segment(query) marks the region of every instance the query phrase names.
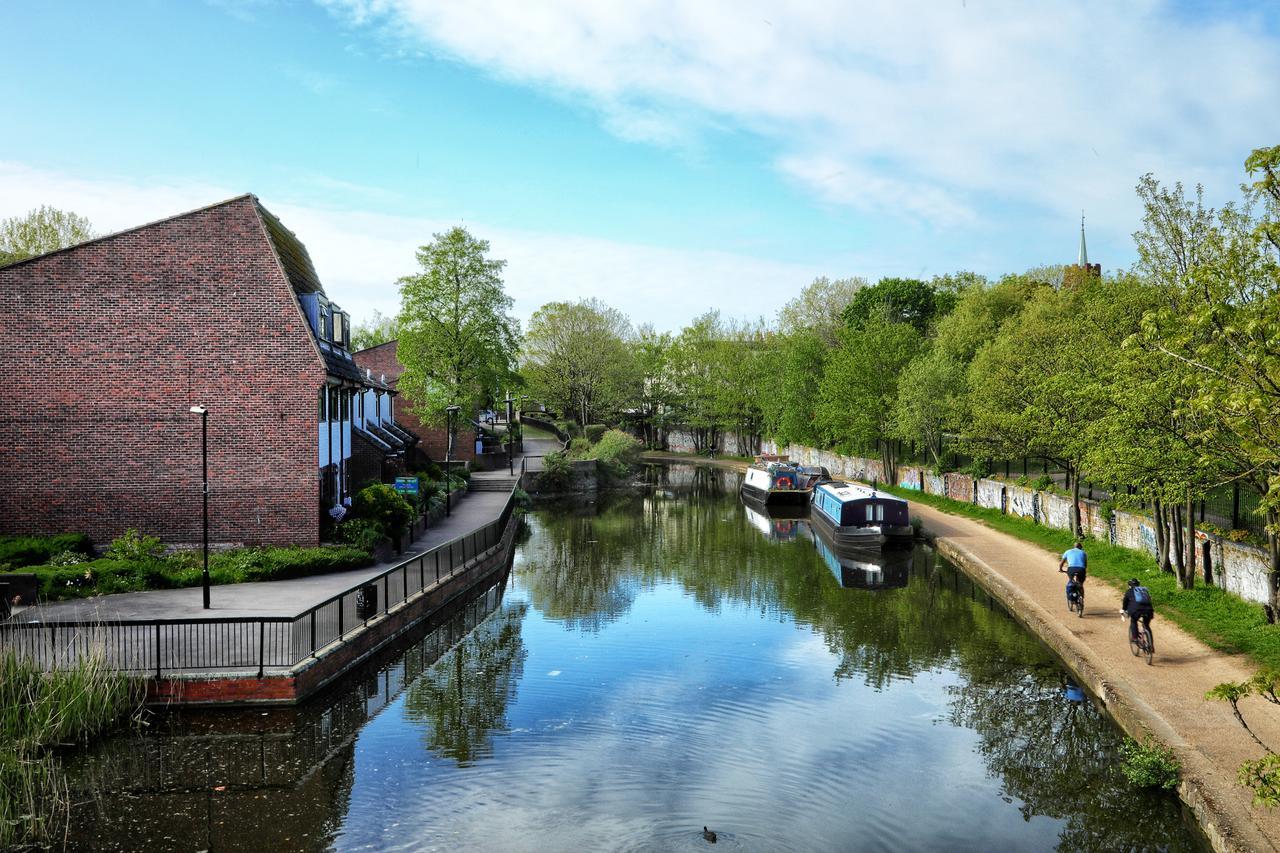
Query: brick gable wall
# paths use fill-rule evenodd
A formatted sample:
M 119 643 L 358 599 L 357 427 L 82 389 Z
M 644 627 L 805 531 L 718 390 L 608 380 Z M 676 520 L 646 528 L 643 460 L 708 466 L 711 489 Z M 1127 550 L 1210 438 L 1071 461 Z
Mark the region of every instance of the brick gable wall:
M 0 270 L 0 328 L 5 329 L 6 405 L 0 408 L 0 529 L 7 533 L 83 531 L 101 546 L 130 526 L 172 542 L 195 542 L 201 538 L 200 418 L 187 410 L 194 403 L 209 407 L 210 540 L 217 542 L 316 544 L 318 540 L 317 395 L 326 373 L 291 289 L 280 270 L 250 196 Z
M 443 460 L 447 447 L 447 431 L 444 427 L 426 426 L 414 411 L 414 402 L 401 392 L 396 396 L 394 406 L 394 420 L 421 439 L 416 451 L 435 461 Z M 404 370 L 396 355 L 396 340 L 354 353 L 353 357 L 362 371 L 367 368 L 372 369 L 374 378 L 385 375 L 389 383 L 394 383 Z M 460 426 L 456 435 L 453 459 L 474 460 L 475 433 L 473 429 L 465 429 Z

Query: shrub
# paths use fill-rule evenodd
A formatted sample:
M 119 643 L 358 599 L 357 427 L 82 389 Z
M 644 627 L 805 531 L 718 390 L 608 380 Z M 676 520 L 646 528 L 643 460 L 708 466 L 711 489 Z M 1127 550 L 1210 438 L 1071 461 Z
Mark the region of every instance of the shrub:
M 629 434 L 615 429 L 605 433 L 600 440 L 592 449 L 591 455 L 610 477 L 623 477 L 632 471 L 641 449 L 641 443 Z
M 69 551 L 87 556 L 92 556 L 93 550 L 89 538 L 83 534 L 68 533 L 49 536 L 0 536 L 0 564 L 6 564 L 13 569 L 46 564 L 56 555 Z
M 573 438 L 566 450 L 571 458 L 582 459 L 587 458 L 592 448 L 592 444 L 587 438 Z
M 89 558 L 85 555 L 75 551 L 67 550 L 49 559 L 48 564 L 55 566 L 63 566 L 76 565 L 87 561 Z
M 1177 785 L 1180 769 L 1180 764 L 1170 749 L 1153 739 L 1142 742 L 1127 737 L 1121 748 L 1121 770 L 1130 784 L 1137 787 L 1150 788 L 1171 789 Z
M 570 483 L 572 476 L 572 466 L 567 456 L 561 452 L 553 452 L 545 455 L 543 459 L 544 469 L 538 476 L 538 488 L 550 491 L 566 488 Z
M 106 557 L 117 560 L 137 561 L 158 558 L 163 554 L 164 546 L 157 537 L 143 535 L 137 530 L 129 527 L 123 535 L 113 540 L 106 553 Z
M 371 553 L 376 549 L 380 541 L 386 537 L 386 531 L 378 522 L 368 519 L 353 518 L 338 525 L 336 532 L 336 537 L 338 541 Z
M 236 583 L 267 580 L 281 580 L 347 570 L 370 565 L 373 561 L 371 554 L 363 549 L 347 546 L 323 546 L 312 548 L 290 547 L 242 549 L 217 555 L 211 562 L 210 575 L 219 583 Z
M 428 462 L 415 472 L 420 478 L 425 477 L 431 480 L 440 480 L 443 475 L 443 470 L 442 466 L 433 462 Z
M 609 428 L 603 424 L 589 424 L 584 427 L 584 435 L 590 443 L 594 444 L 600 441 Z
M 1049 490 L 1053 487 L 1054 483 L 1053 479 L 1047 474 L 1042 474 L 1031 483 L 1031 488 L 1037 491 L 1044 491 Z
M 374 484 L 358 492 L 353 499 L 352 508 L 357 518 L 373 521 L 380 525 L 393 538 L 398 539 L 412 518 L 413 508 L 394 488 L 385 484 Z

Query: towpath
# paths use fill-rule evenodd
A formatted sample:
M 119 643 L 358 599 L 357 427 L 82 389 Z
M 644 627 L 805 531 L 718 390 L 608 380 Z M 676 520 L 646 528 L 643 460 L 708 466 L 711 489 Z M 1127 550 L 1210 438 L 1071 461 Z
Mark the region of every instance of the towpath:
M 912 514 L 920 517 L 926 533 L 937 541 L 939 550 L 963 567 L 1008 607 L 1015 617 L 1043 639 L 1106 704 L 1109 711 L 1130 734 L 1149 733 L 1174 748 L 1184 767 L 1183 798 L 1194 810 L 1217 850 L 1280 850 L 1280 812 L 1251 805 L 1251 792 L 1237 783 L 1237 768 L 1246 760 L 1259 758 L 1263 753 L 1234 718 L 1228 703 L 1205 700 L 1205 693 L 1220 682 L 1247 680 L 1259 667 L 1250 658 L 1214 650 L 1158 615 L 1152 624 L 1157 650 L 1152 666 L 1131 655 L 1127 642 L 1127 624 L 1119 615 L 1121 592 L 1096 580 L 1087 584 L 1086 609 L 1082 619 L 1065 610 L 1064 576 L 1057 571 L 1058 555 L 969 519 L 951 515 L 927 505 L 912 503 Z M 1264 700 L 1252 697 L 1241 702 L 1242 713 L 1264 742 L 1280 749 L 1280 711 Z M 708 464 L 744 470 L 747 464 L 736 460 L 711 460 L 679 454 L 651 453 L 644 457 L 656 461 Z

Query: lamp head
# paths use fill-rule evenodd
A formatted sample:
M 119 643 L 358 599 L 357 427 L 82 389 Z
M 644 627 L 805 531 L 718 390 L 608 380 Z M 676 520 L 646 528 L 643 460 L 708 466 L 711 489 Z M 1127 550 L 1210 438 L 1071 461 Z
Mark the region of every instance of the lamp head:
M 453 413 L 460 411 L 461 406 L 455 405 L 450 406 L 446 407 L 446 412 Z
M 196 405 L 197 406 L 191 406 L 189 410 L 192 413 L 202 415 L 206 414 L 207 410 L 205 407 Z

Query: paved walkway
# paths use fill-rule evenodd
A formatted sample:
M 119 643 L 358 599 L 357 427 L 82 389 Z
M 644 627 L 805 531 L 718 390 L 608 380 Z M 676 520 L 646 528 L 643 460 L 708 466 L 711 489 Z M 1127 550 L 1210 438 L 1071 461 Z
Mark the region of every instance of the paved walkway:
M 508 492 L 470 491 L 452 505 L 451 515 L 431 527 L 400 556 L 391 561 L 360 569 L 286 580 L 211 586 L 211 610 L 202 608 L 201 587 L 116 594 L 47 604 L 25 610 L 15 621 L 93 621 L 113 619 L 188 619 L 254 616 L 295 616 L 368 578 L 377 576 L 392 566 L 454 538 L 467 534 L 498 518 L 507 500 Z

